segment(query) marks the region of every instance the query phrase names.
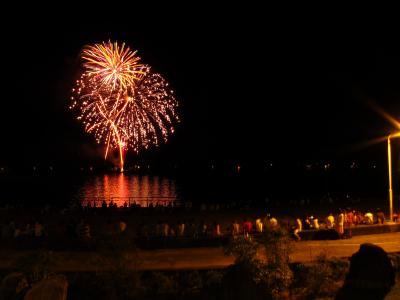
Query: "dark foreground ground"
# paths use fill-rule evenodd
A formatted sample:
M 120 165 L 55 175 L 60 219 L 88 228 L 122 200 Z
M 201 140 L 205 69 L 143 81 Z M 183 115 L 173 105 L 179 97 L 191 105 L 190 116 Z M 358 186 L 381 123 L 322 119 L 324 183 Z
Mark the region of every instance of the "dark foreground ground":
M 234 263 L 234 258 L 231 256 L 226 256 L 222 247 L 203 247 L 199 248 L 166 249 L 154 250 L 128 250 L 119 252 L 105 251 L 51 251 L 51 263 L 48 268 L 54 271 L 58 272 L 87 271 L 106 271 L 114 263 L 115 255 L 124 256 L 124 261 L 132 262 L 130 267 L 145 270 L 167 270 L 190 269 L 210 269 L 225 268 Z M 292 262 L 309 262 L 314 260 L 323 253 L 329 258 L 335 257 L 339 258 L 348 257 L 357 251 L 362 243 L 372 243 L 382 247 L 387 253 L 400 252 L 400 232 L 390 233 L 356 236 L 350 239 L 326 241 L 302 241 L 293 243 L 293 250 L 290 256 Z M 5 269 L 12 269 L 21 258 L 34 254 L 36 250 L 27 251 L 3 250 L 0 253 L 0 268 Z M 263 253 L 258 254 L 263 258 Z M 102 264 L 97 263 L 102 260 Z

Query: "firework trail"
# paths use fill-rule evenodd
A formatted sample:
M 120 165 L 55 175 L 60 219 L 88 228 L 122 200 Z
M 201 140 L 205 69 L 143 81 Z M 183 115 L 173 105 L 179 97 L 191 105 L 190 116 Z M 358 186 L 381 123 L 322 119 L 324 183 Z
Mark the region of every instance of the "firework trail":
M 79 80 L 77 80 L 72 92 L 70 109 L 78 111 L 77 119 L 83 123 L 86 132 L 93 134 L 99 144 L 103 143 L 106 147 L 105 155 L 106 159 L 111 147 L 119 150 L 121 171 L 123 171 L 124 159 L 124 152 L 131 148 L 137 153 L 142 149 L 146 149 L 152 145 L 158 146 L 160 141 L 165 142 L 174 131 L 173 124 L 180 121 L 176 112 L 178 104 L 174 96 L 174 92 L 166 81 L 160 74 L 152 73 L 149 66 L 140 63 L 140 58 L 124 44 L 120 46 L 116 43 L 103 43 L 85 47 L 81 54 L 84 70 Z

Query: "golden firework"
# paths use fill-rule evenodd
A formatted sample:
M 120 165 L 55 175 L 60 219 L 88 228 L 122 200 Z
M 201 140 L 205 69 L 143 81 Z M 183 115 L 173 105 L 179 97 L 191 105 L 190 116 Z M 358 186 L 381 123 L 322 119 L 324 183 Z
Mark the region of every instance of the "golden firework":
M 140 59 L 141 58 L 136 55 L 137 51 L 131 51 L 129 47 L 126 47 L 124 42 L 120 47 L 117 42 L 113 43 L 109 42 L 105 43 L 86 46 L 81 53 L 81 57 L 84 62 L 83 64 L 86 69 L 86 73 L 91 77 L 96 77 L 101 84 L 114 88 L 118 88 L 125 89 L 135 84 L 136 81 L 140 81 L 149 70 L 149 66 L 139 63 Z
M 132 51 L 124 45 L 120 46 L 116 43 L 109 42 L 86 47 L 82 53 L 84 71 L 72 91 L 71 103 L 70 108 L 78 110 L 77 119 L 83 122 L 85 131 L 94 135 L 98 143 L 104 143 L 106 147 L 105 158 L 107 158 L 110 147 L 119 149 L 121 170 L 123 170 L 124 160 L 124 150 L 131 149 L 138 153 L 140 149 L 146 149 L 152 145 L 157 146 L 161 139 L 164 143 L 174 131 L 173 123 L 180 122 L 176 110 L 178 105 L 173 92 L 164 78 L 159 74 L 151 72 L 149 66 L 140 64 L 140 60 L 136 55 L 136 51 Z

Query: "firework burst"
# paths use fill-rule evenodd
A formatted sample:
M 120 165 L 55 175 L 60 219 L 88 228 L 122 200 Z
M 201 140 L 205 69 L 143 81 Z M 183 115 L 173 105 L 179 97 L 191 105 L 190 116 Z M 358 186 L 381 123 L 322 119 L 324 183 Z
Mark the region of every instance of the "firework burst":
M 96 44 L 92 46 L 86 46 L 81 53 L 81 57 L 84 62 L 83 64 L 86 69 L 86 73 L 91 77 L 95 77 L 101 85 L 107 86 L 107 88 L 120 89 L 122 90 L 134 85 L 138 81 L 142 79 L 144 75 L 148 73 L 150 68 L 146 65 L 139 63 L 141 58 L 136 55 L 137 51 L 131 51 L 129 47 L 126 47 L 124 42 L 120 47 L 117 43 L 106 42 L 101 44 Z
M 173 92 L 164 78 L 159 74 L 151 72 L 149 66 L 140 64 L 140 60 L 136 55 L 136 51 L 132 51 L 124 45 L 120 46 L 116 43 L 109 42 L 86 47 L 81 54 L 84 70 L 72 91 L 71 103 L 70 108 L 78 111 L 77 119 L 83 122 L 85 131 L 94 135 L 98 143 L 102 143 L 106 146 L 105 157 L 106 159 L 110 149 L 115 148 L 119 150 L 120 157 L 121 171 L 123 170 L 124 158 L 124 151 L 130 149 L 137 153 L 142 149 L 146 149 L 152 145 L 158 146 L 161 141 L 166 142 L 168 138 L 174 131 L 173 124 L 179 121 L 176 109 L 178 105 Z

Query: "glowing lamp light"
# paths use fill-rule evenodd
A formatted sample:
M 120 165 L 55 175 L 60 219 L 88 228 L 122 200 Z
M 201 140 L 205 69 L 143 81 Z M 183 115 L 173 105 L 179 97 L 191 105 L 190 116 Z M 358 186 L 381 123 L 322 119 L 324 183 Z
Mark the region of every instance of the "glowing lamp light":
M 388 159 L 388 163 L 389 191 L 389 207 L 390 217 L 390 221 L 393 221 L 393 198 L 392 179 L 392 169 L 391 150 L 391 138 L 396 138 L 400 137 L 400 132 L 397 132 L 397 133 L 389 135 L 387 138 L 387 145 Z

